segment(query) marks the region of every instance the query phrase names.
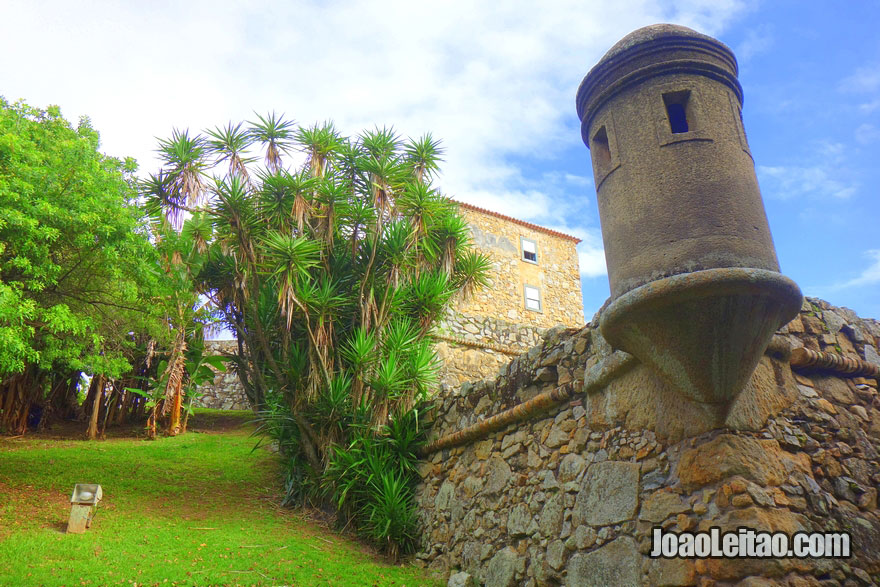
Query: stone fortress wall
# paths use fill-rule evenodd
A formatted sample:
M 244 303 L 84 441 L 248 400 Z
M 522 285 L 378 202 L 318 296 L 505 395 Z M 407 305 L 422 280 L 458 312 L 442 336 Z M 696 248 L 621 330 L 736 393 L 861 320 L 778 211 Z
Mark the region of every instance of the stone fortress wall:
M 199 386 L 196 392 L 203 394 L 194 402 L 197 407 L 228 410 L 246 410 L 251 408 L 237 375 L 231 369 L 224 372 L 217 371 L 213 382 L 207 385 Z M 206 342 L 206 353 L 213 355 L 230 355 L 238 352 L 237 342 L 233 340 L 213 340 Z
M 540 342 L 546 329 L 528 325 L 514 324 L 497 318 L 487 317 L 469 316 L 450 310 L 437 329 L 438 341 L 434 348 L 442 365 L 440 372 L 441 385 L 440 396 L 445 395 L 450 389 L 468 381 L 493 376 L 514 357 L 526 351 Z
M 880 580 L 880 515 L 876 504 L 880 481 L 880 402 L 877 379 L 789 366 L 784 344 L 844 356 L 880 368 L 880 322 L 859 319 L 852 311 L 809 298 L 795 319 L 783 328 L 724 423 L 693 429 L 692 407 L 681 397 L 665 394 L 657 380 L 639 364 L 597 380 L 595 368 L 611 351 L 594 322 L 581 329 L 551 328 L 542 343 L 509 363 L 497 377 L 461 384 L 437 408 L 433 439 L 489 422 L 491 416 L 555 390 L 573 391 L 569 399 L 496 431 L 429 453 L 421 469 L 423 481 L 418 490 L 424 544 L 417 560 L 435 570 L 452 574 L 459 585 L 475 580 L 486 585 L 693 585 L 732 584 L 751 576 L 749 585 L 861 585 Z M 852 559 L 649 559 L 651 529 L 656 526 L 675 531 L 746 526 L 772 531 L 848 531 L 854 542 Z

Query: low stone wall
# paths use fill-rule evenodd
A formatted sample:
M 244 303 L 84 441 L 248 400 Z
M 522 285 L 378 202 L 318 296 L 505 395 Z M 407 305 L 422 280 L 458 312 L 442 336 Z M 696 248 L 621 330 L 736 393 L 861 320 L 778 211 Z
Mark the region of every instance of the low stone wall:
M 196 400 L 195 405 L 199 407 L 228 410 L 249 410 L 250 406 L 238 377 L 230 368 L 223 372 L 217 372 L 212 383 L 198 387 L 197 392 L 203 394 Z M 237 353 L 238 349 L 236 340 L 217 340 L 213 341 L 206 341 L 206 353 L 214 355 L 227 355 Z
M 493 318 L 470 316 L 450 311 L 437 328 L 438 338 L 435 348 L 441 364 L 440 372 L 441 394 L 446 394 L 451 389 L 467 381 L 493 376 L 515 356 L 542 342 L 546 329 L 527 325 L 520 325 Z M 198 401 L 199 406 L 220 409 L 248 409 L 249 405 L 237 375 L 227 371 L 216 376 L 212 384 L 201 386 L 199 390 L 203 395 Z M 237 354 L 237 341 L 207 341 L 208 352 L 215 354 Z
M 784 358 L 765 356 L 748 386 L 725 415 L 707 411 L 672 392 L 640 364 L 605 387 L 466 445 L 436 452 L 420 467 L 423 481 L 418 490 L 424 543 L 417 561 L 440 572 L 457 573 L 454 581 L 465 584 L 469 577 L 487 585 L 691 585 L 732 584 L 751 576 L 750 585 L 815 585 L 870 584 L 880 580 L 880 513 L 877 508 L 880 468 L 880 405 L 876 380 L 816 372 L 793 373 Z M 444 398 L 437 410 L 433 439 L 451 433 L 563 384 L 582 385 L 584 373 L 610 353 L 594 324 L 579 330 L 551 329 L 542 345 L 511 361 L 496 378 L 462 384 Z M 852 559 L 650 559 L 650 531 L 658 525 L 671 531 L 752 528 L 775 531 L 846 531 L 852 534 Z M 780 331 L 792 344 L 847 354 L 879 365 L 880 323 L 860 319 L 850 311 L 810 299 L 797 319 Z
M 512 356 L 525 352 L 530 348 L 540 343 L 546 329 L 527 325 L 516 324 L 493 318 L 472 316 L 450 311 L 439 325 L 437 331 L 440 338 L 434 347 L 441 362 L 440 378 L 444 395 L 450 389 L 465 382 L 496 375 L 500 367 L 510 362 Z

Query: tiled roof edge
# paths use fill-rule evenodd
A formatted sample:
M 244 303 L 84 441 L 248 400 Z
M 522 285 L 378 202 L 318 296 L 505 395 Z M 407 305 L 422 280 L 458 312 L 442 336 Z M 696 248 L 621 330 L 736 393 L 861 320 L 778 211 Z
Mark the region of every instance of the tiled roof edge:
M 576 244 L 580 243 L 582 239 L 532 223 L 515 218 L 496 212 L 453 199 L 452 201 L 464 208 L 493 216 L 521 225 L 528 228 L 554 236 L 573 241 Z

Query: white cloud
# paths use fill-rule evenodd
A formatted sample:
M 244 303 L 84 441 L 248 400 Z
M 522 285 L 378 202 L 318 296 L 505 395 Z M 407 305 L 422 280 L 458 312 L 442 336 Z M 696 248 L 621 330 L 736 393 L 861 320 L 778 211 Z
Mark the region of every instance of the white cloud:
M 864 114 L 869 114 L 880 108 L 880 99 L 875 99 L 875 100 L 861 104 L 858 107 L 860 112 Z
M 593 181 L 592 177 L 583 176 L 567 173 L 563 175 L 566 182 L 578 186 L 588 186 L 593 187 Z
M 873 92 L 880 89 L 880 63 L 863 66 L 859 68 L 852 74 L 841 81 L 840 89 L 849 92 Z
M 579 245 L 578 250 L 580 273 L 581 277 L 585 277 L 589 278 L 607 275 L 606 261 L 603 249 Z
M 840 171 L 825 165 L 817 165 L 812 167 L 792 166 L 758 166 L 757 170 L 764 193 L 771 197 L 782 199 L 787 199 L 807 196 L 815 198 L 823 198 L 830 197 L 838 199 L 846 199 L 855 194 L 859 186 L 855 181 L 842 181 L 834 177 L 841 175 Z
M 820 140 L 813 143 L 813 155 L 812 160 L 803 165 L 758 165 L 756 169 L 763 193 L 767 196 L 782 200 L 805 197 L 818 200 L 830 198 L 841 200 L 850 198 L 857 192 L 860 186 L 847 167 L 847 151 L 852 148 L 842 143 L 828 140 Z
M 863 123 L 855 131 L 855 140 L 860 144 L 867 145 L 880 139 L 880 130 L 875 125 L 868 123 Z
M 853 279 L 837 285 L 834 289 L 840 289 L 861 286 L 876 284 L 880 284 L 880 249 L 874 249 L 865 251 L 864 255 L 871 260 L 870 265 L 857 277 Z
M 834 164 L 843 162 L 847 146 L 843 143 L 826 140 L 822 140 L 817 143 L 816 148 L 817 152 L 822 155 L 825 162 Z
M 748 31 L 745 38 L 737 47 L 735 51 L 737 58 L 740 62 L 745 62 L 760 54 L 765 52 L 773 45 L 774 39 L 771 29 L 768 25 L 762 25 L 754 29 Z
M 29 46 L 28 59 L 2 61 L 5 89 L 36 103 L 59 103 L 70 113 L 92 115 L 108 150 L 147 158 L 154 146 L 153 134 L 169 133 L 171 126 L 202 127 L 249 116 L 252 110 L 280 109 L 304 122 L 333 118 L 350 133 L 375 123 L 392 123 L 407 133 L 418 134 L 429 129 L 445 139 L 449 152 L 450 176 L 460 181 L 459 167 L 495 166 L 505 153 L 543 153 L 562 135 L 565 122 L 573 113 L 574 88 L 596 59 L 622 35 L 639 26 L 670 19 L 715 33 L 744 8 L 740 2 L 685 2 L 677 9 L 663 9 L 646 0 L 610 3 L 567 0 L 548 4 L 537 10 L 533 2 L 483 3 L 466 2 L 422 3 L 403 0 L 378 0 L 370 2 L 342 1 L 329 8 L 322 2 L 299 2 L 249 7 L 236 2 L 208 2 L 81 5 L 64 2 L 18 3 L 5 10 L 0 43 L 7 55 Z

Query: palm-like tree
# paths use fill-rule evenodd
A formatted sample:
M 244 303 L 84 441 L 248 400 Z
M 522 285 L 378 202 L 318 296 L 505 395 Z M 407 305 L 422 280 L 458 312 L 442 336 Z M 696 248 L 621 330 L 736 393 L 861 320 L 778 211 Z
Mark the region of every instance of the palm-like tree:
M 177 132 L 160 144 L 167 167 L 145 185 L 152 206 L 178 212 L 185 201 L 191 217 L 182 226 L 189 253 L 179 258 L 192 266 L 191 278 L 197 290 L 209 298 L 226 326 L 235 332 L 240 346 L 235 368 L 256 410 L 285 405 L 285 416 L 278 429 L 291 431 L 284 445 L 315 479 L 320 478 L 338 453 L 331 449 L 383 430 L 427 398 L 437 381 L 437 361 L 432 348 L 431 330 L 454 296 L 485 284 L 489 260 L 469 248 L 469 233 L 454 204 L 430 185 L 442 151 L 429 134 L 417 140 L 402 140 L 392 128 L 375 128 L 352 140 L 341 136 L 331 122 L 300 129 L 274 112 L 245 127 L 238 123 L 208 131 L 208 139 Z M 295 149 L 306 154 L 303 167 L 286 170 L 280 156 Z M 264 169 L 251 169 L 258 160 L 246 152 L 257 143 L 264 149 Z M 201 188 L 209 197 L 191 208 L 189 193 Z M 203 176 L 217 164 L 225 167 L 223 175 L 208 181 Z

